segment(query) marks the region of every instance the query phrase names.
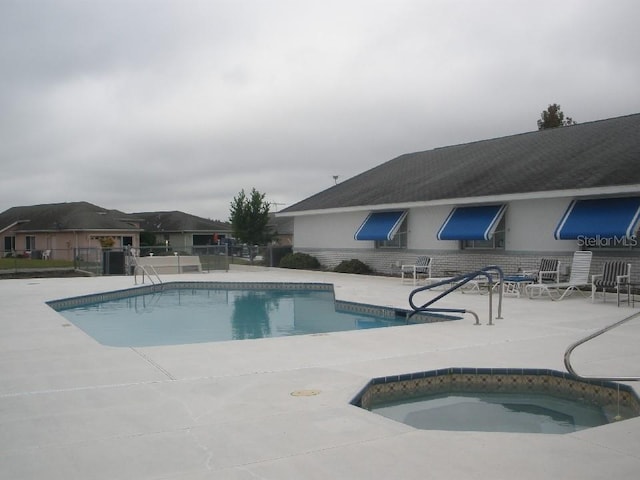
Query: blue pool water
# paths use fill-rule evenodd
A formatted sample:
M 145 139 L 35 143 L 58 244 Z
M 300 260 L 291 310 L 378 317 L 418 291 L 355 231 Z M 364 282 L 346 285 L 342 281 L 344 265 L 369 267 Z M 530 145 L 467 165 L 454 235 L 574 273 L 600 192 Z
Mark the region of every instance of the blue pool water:
M 549 395 L 525 393 L 461 393 L 431 396 L 379 405 L 371 409 L 373 412 L 420 429 L 437 430 L 472 431 L 562 434 L 606 424 L 608 421 L 601 407 Z
M 164 291 L 128 297 L 60 310 L 56 308 L 65 318 L 104 345 L 123 347 L 132 347 L 181 344 L 276 337 L 406 325 L 406 318 L 393 316 L 377 317 L 371 315 L 337 310 L 333 291 L 304 290 L 248 289 L 170 289 Z

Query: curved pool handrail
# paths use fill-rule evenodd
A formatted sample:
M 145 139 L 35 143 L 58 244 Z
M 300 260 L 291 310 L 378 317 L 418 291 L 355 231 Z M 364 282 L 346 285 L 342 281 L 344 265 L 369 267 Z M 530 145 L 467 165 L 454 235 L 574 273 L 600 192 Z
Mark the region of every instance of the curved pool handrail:
M 591 377 L 579 375 L 572 366 L 570 361 L 570 357 L 573 351 L 579 346 L 594 338 L 595 338 L 627 322 L 640 316 L 640 312 L 637 312 L 629 316 L 597 331 L 570 345 L 565 352 L 564 357 L 564 363 L 567 371 L 579 379 L 601 381 L 640 381 L 640 377 Z
M 493 280 L 492 276 L 489 272 L 494 271 L 498 273 L 499 280 L 498 284 L 502 285 L 504 277 L 502 269 L 497 266 L 494 265 L 481 268 L 482 269 L 435 282 L 415 289 L 410 293 L 408 301 L 413 311 L 409 314 L 408 318 L 419 312 L 425 312 L 438 313 L 443 312 L 466 313 L 472 313 L 476 319 L 475 326 L 480 324 L 478 316 L 473 312 L 463 309 L 454 309 L 434 307 L 429 306 L 454 291 L 460 288 L 472 280 L 480 276 L 485 276 L 489 283 L 488 294 L 489 292 L 489 321 L 488 325 L 493 325 L 492 320 L 492 302 Z M 454 284 L 444 292 L 420 306 L 416 306 L 413 301 L 413 297 L 418 293 L 444 285 L 449 285 Z M 500 288 L 499 293 L 498 314 L 497 318 L 502 318 L 502 288 Z

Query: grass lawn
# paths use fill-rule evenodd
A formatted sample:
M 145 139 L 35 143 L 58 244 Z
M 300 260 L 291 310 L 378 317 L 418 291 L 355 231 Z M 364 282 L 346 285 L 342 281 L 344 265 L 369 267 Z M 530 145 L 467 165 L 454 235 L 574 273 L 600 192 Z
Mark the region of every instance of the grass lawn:
M 0 258 L 0 270 L 25 269 L 61 268 L 73 268 L 74 264 L 73 261 L 63 260 L 54 260 L 56 259 L 47 260 L 23 258 Z

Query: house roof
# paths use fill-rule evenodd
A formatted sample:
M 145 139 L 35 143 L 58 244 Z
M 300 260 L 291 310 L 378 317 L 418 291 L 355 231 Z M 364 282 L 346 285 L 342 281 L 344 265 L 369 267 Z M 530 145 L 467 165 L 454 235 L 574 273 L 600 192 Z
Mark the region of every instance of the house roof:
M 281 235 L 292 235 L 294 231 L 293 219 L 289 217 L 278 217 L 276 212 L 274 212 L 269 214 L 269 218 L 268 225 L 276 234 Z
M 220 233 L 231 232 L 231 226 L 229 223 L 211 220 L 178 211 L 162 211 L 158 212 L 138 212 L 131 215 L 142 219 L 141 226 L 145 231 L 154 232 L 216 232 Z
M 402 155 L 303 200 L 281 211 L 280 214 L 344 208 L 433 202 L 444 200 L 511 195 L 524 195 L 536 192 L 551 192 L 626 186 L 640 192 L 640 113 L 632 115 L 469 143 Z
M 121 230 L 139 231 L 135 217 L 117 210 L 110 210 L 85 202 L 71 202 L 67 203 L 46 204 L 29 206 L 17 206 L 0 213 L 0 232 L 15 223 L 19 224 L 18 231 L 37 232 L 49 231 L 90 230 Z

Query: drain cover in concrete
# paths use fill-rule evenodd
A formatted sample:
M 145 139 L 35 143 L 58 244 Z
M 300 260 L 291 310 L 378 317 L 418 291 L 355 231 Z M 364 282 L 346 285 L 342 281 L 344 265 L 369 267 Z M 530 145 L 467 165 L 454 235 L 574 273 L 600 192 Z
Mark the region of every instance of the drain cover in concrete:
M 299 390 L 291 392 L 291 396 L 314 396 L 319 394 L 321 390 L 315 390 L 312 389 L 308 390 Z

